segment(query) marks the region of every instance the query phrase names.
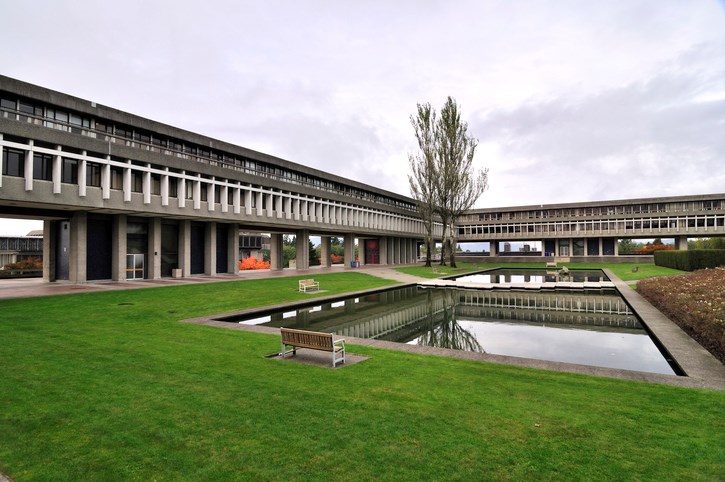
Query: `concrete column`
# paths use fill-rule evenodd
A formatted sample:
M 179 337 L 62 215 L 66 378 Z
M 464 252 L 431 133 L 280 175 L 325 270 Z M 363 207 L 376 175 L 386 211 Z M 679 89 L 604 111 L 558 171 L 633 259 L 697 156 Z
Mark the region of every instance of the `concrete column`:
M 182 177 L 176 179 L 177 185 L 177 199 L 179 208 L 185 208 L 186 198 L 186 180 Z M 182 170 L 182 176 L 186 173 Z
M 43 282 L 50 282 L 55 281 L 56 249 L 56 245 L 57 227 L 59 223 L 53 221 L 43 220 Z
M 677 250 L 686 250 L 688 249 L 687 242 L 687 236 L 679 236 L 675 237 L 675 246 Z
M 388 265 L 388 256 L 387 258 L 388 249 L 387 251 L 388 246 L 387 237 L 379 237 L 379 265 Z
M 123 171 L 123 198 L 124 202 L 130 202 L 132 195 L 132 171 L 130 167 L 127 167 Z M 80 185 L 80 167 L 79 169 L 79 187 Z M 128 161 L 129 166 L 130 166 L 131 162 L 132 161 Z M 83 171 L 85 171 L 85 163 Z M 84 176 L 85 179 L 85 172 Z M 84 189 L 85 191 L 85 184 Z
M 354 260 L 355 262 L 354 253 L 354 248 L 355 238 L 354 234 L 348 233 L 344 235 L 344 263 L 346 267 L 349 267 Z
M 241 212 L 241 188 L 237 187 L 233 189 L 233 210 L 234 214 L 240 214 Z
M 124 281 L 127 279 L 126 274 L 127 262 L 126 264 L 127 248 L 127 215 L 114 215 L 112 219 L 112 271 L 111 275 L 113 281 Z
M 216 248 L 216 238 L 217 232 L 216 230 L 217 222 L 207 222 L 205 225 L 205 243 L 204 266 L 204 273 L 209 276 L 216 276 L 216 261 L 217 257 Z
M 239 274 L 239 226 L 236 224 L 230 224 L 228 227 L 228 238 L 227 242 L 228 250 L 227 256 L 228 260 L 228 265 L 227 272 L 234 274 Z
M 25 183 L 25 191 L 32 191 L 33 187 L 33 172 L 34 166 L 33 159 L 34 155 L 33 148 L 34 140 L 28 140 L 29 149 L 25 153 L 24 173 Z
M 102 199 L 110 199 L 111 181 L 111 167 L 109 163 L 102 165 L 101 179 Z M 106 159 L 110 161 L 111 156 L 107 156 Z
M 193 210 L 200 210 L 201 204 L 201 187 L 202 189 L 201 183 L 200 176 L 199 174 L 197 180 L 193 181 Z
M 215 190 L 216 185 L 213 182 L 206 184 L 207 196 L 207 210 L 211 212 L 215 211 L 215 206 L 217 201 L 216 198 L 216 188 Z M 212 181 L 215 179 L 212 177 Z
M 84 159 L 80 159 L 78 165 L 78 193 L 79 197 L 85 197 L 87 192 L 87 185 L 86 187 L 87 179 L 87 161 Z M 129 201 L 130 199 L 130 191 L 129 193 Z
M 273 194 L 269 193 L 270 194 L 266 194 L 266 213 L 268 217 L 272 217 L 274 213 L 274 198 Z
M 618 238 L 614 238 L 614 254 L 615 256 L 619 256 L 618 249 Z
M 223 213 L 227 213 L 229 209 L 229 190 L 228 186 L 225 185 L 221 187 L 220 204 L 221 212 Z
M 148 226 L 148 262 L 146 275 L 148 279 L 161 279 L 161 218 L 150 218 Z
M 161 175 L 160 195 L 161 193 L 161 206 L 168 206 L 169 202 L 169 183 L 170 181 L 168 173 L 170 168 L 166 167 L 165 170 L 166 174 Z
M 401 264 L 408 264 L 409 248 L 408 238 L 405 238 L 401 239 Z
M 179 267 L 182 271 L 182 277 L 188 277 L 192 274 L 190 272 L 191 266 L 191 254 L 190 250 L 191 244 L 191 220 L 183 220 L 179 222 L 179 236 L 178 259 Z
M 300 230 L 296 232 L 296 260 L 297 270 L 305 270 L 309 269 L 309 230 Z
M 365 258 L 366 258 L 365 253 L 365 239 L 361 238 L 358 238 L 358 261 L 360 262 L 360 266 L 364 266 L 366 261 Z
M 270 248 L 270 268 L 273 270 L 282 270 L 284 261 L 283 256 L 283 235 L 276 233 L 271 233 Z
M 323 267 L 331 267 L 332 264 L 331 259 L 331 238 L 328 236 L 321 236 L 321 257 L 320 262 Z
M 600 237 L 599 240 L 598 244 L 599 244 L 598 248 L 599 256 L 602 256 L 603 254 L 603 238 Z
M 61 194 L 62 176 L 62 158 L 61 154 L 58 154 L 53 157 L 52 166 L 52 170 L 53 194 Z M 58 144 L 55 148 L 59 151 L 63 148 Z M 0 160 L 0 171 L 2 168 L 2 163 Z
M 71 218 L 70 223 L 70 248 L 69 271 L 69 281 L 76 283 L 83 283 L 87 281 L 87 212 L 75 212 Z
M 263 194 L 261 191 L 255 193 L 256 201 L 256 215 L 258 216 L 262 216 L 263 214 Z
M 250 190 L 246 190 L 244 191 L 245 207 L 245 213 L 248 215 L 252 215 L 252 191 Z
M 493 256 L 498 256 L 499 252 L 498 249 L 498 241 L 490 241 L 490 255 Z

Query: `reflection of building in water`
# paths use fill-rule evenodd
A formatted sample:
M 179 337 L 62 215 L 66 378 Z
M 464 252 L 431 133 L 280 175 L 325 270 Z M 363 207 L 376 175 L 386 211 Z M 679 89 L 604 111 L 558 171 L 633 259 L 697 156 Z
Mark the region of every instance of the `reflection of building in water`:
M 478 320 L 516 320 L 545 323 L 590 325 L 635 328 L 642 328 L 638 320 L 624 300 L 613 291 L 494 291 L 477 291 L 461 290 L 459 298 L 458 314 Z
M 448 337 L 445 346 L 464 340 L 465 335 L 456 327 L 458 320 L 485 322 L 501 321 L 543 325 L 553 324 L 573 326 L 602 327 L 617 331 L 641 330 L 641 326 L 632 311 L 614 290 L 561 291 L 518 291 L 470 290 L 450 288 L 422 289 L 410 287 L 306 308 L 293 312 L 272 314 L 268 326 L 287 327 L 334 333 L 340 335 L 404 342 L 425 338 L 430 340 L 437 337 L 430 335 L 456 333 L 455 337 Z

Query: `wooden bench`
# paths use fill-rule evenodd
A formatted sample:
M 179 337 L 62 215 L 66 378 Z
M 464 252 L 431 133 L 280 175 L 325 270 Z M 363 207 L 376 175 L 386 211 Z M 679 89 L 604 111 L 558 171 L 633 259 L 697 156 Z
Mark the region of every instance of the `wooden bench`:
M 302 279 L 304 280 L 299 280 L 299 291 L 303 292 L 307 292 L 307 290 L 319 290 L 319 282 L 314 281 L 314 279 Z
M 306 348 L 323 351 L 331 352 L 332 356 L 332 366 L 335 367 L 337 363 L 345 363 L 345 347 L 344 338 L 333 340 L 333 333 L 325 333 L 285 328 L 281 328 L 281 346 L 282 350 L 280 354 L 283 359 L 289 352 L 296 354 L 296 348 Z M 292 350 L 287 350 L 288 345 L 292 347 Z

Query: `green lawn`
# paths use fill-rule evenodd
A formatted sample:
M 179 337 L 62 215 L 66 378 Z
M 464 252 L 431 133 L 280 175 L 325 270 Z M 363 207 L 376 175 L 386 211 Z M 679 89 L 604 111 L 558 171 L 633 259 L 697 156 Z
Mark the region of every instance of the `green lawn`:
M 686 273 L 686 272 L 669 268 L 657 266 L 652 263 L 560 263 L 559 267 L 565 266 L 571 269 L 587 269 L 591 268 L 602 269 L 607 268 L 611 270 L 623 281 L 630 281 L 659 276 L 667 276 Z M 503 268 L 542 268 L 546 267 L 546 262 L 512 262 L 508 263 L 494 262 L 479 262 L 475 263 L 459 262 L 456 269 L 435 264 L 430 269 L 422 266 L 406 267 L 397 268 L 398 271 L 417 276 L 429 278 L 435 278 L 458 274 L 486 269 Z M 632 270 L 636 267 L 637 271 Z
M 332 370 L 263 358 L 279 349 L 279 337 L 182 323 L 178 319 L 312 297 L 295 292 L 297 277 L 174 287 L 102 292 L 0 302 L 0 470 L 18 482 L 29 480 L 352 480 L 483 480 L 721 480 L 725 465 L 725 393 L 598 378 L 352 346 L 348 350 L 371 357 L 362 363 Z M 327 294 L 382 286 L 390 283 L 359 273 L 316 275 Z

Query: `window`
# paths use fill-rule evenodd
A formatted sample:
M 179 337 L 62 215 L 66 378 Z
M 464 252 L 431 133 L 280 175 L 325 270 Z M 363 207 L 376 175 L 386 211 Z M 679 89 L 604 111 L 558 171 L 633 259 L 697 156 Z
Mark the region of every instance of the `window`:
M 101 185 L 101 165 L 96 163 L 91 162 L 87 162 L 86 171 L 86 182 L 87 186 L 100 187 Z
M 111 166 L 111 184 L 110 188 L 116 190 L 123 190 L 123 168 L 115 166 Z
M 48 154 L 34 153 L 33 160 L 33 179 L 45 180 L 49 181 L 52 180 L 52 156 Z
M 76 184 L 78 183 L 78 161 L 75 159 L 63 158 L 62 163 L 61 180 L 63 183 Z
M 16 110 L 16 101 L 13 99 L 4 98 L 0 99 L 0 108 L 5 109 L 12 110 Z
M 2 174 L 7 176 L 24 177 L 25 159 L 25 151 L 6 148 L 4 150 L 4 160 L 2 168 Z
M 169 194 L 168 192 L 169 197 L 176 198 L 178 197 L 178 183 L 176 178 L 170 177 L 169 176 L 168 184 L 169 190 L 168 188 Z
M 161 193 L 161 176 L 158 174 L 152 174 L 151 183 L 152 188 L 152 192 L 150 192 L 154 195 L 160 195 Z
M 143 192 L 143 173 L 136 171 L 132 171 L 131 182 L 132 186 L 132 192 Z

